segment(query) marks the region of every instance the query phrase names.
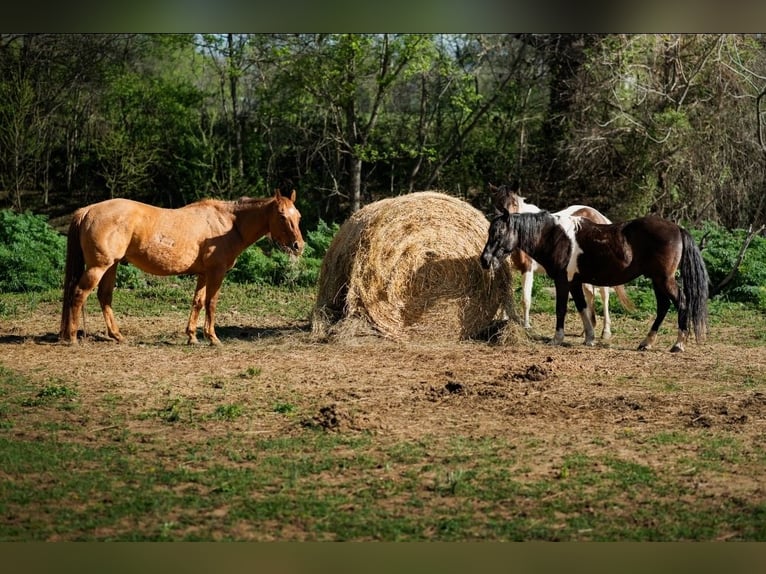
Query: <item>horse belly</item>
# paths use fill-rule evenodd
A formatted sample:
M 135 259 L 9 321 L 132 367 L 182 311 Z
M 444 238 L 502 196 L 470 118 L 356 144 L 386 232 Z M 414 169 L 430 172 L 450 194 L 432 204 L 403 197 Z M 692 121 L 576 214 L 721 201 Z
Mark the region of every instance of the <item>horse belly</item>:
M 640 273 L 635 272 L 632 265 L 623 259 L 609 257 L 604 255 L 598 256 L 588 256 L 585 254 L 580 254 L 578 261 L 578 273 L 579 277 L 583 282 L 598 286 L 614 286 L 621 285 L 636 278 Z
M 145 239 L 136 238 L 127 252 L 125 258 L 131 263 L 145 272 L 156 275 L 176 275 L 201 272 L 199 261 L 199 245 L 195 242 L 175 234 L 157 231 Z

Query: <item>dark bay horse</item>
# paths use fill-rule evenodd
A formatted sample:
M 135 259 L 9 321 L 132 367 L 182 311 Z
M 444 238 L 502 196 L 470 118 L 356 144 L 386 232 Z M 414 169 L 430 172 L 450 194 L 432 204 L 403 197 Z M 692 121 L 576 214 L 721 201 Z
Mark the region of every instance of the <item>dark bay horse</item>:
M 510 255 L 513 266 L 522 273 L 522 300 L 523 326 L 527 329 L 531 328 L 530 313 L 534 274 L 547 272 L 542 266 L 525 252 L 517 248 Z M 538 213 L 542 210 L 534 204 L 528 203 L 516 192 L 520 189 L 517 182 L 512 185 L 505 185 L 495 186 L 489 183 L 489 188 L 493 198 L 493 203 L 498 210 L 506 209 L 511 213 Z M 582 205 L 573 205 L 555 213 L 554 215 L 579 216 L 600 224 L 607 224 L 612 223 L 607 217 L 594 208 Z M 602 339 L 609 339 L 611 335 L 611 318 L 609 310 L 610 287 L 605 286 L 598 287 L 602 299 L 603 315 Z M 594 301 L 596 287 L 587 283 L 583 283 L 583 290 L 587 305 L 590 311 L 591 321 L 595 326 L 596 320 Z M 613 288 L 624 308 L 632 311 L 635 307 L 621 284 Z
M 204 334 L 212 344 L 221 344 L 214 330 L 216 304 L 223 279 L 242 251 L 260 238 L 268 235 L 281 249 L 299 256 L 304 244 L 299 226 L 300 214 L 294 204 L 295 191 L 288 197 L 277 191 L 272 198 L 242 198 L 236 201 L 202 200 L 177 209 L 164 209 L 125 199 L 112 199 L 81 208 L 74 213 L 69 226 L 62 312 L 59 339 L 76 344 L 80 313 L 89 294 L 98 286 L 97 293 L 109 336 L 118 341 L 124 340 L 117 326 L 111 306 L 118 264 L 122 261 L 130 262 L 143 271 L 156 275 L 197 274 L 197 282 L 190 315 L 186 329 L 189 344 L 197 342 L 196 330 L 199 313 L 204 305 L 205 311 Z
M 587 309 L 582 287 L 583 283 L 608 286 L 621 285 L 643 274 L 652 281 L 657 304 L 657 315 L 648 334 L 639 346 L 640 351 L 651 348 L 672 301 L 678 311 L 678 337 L 670 351 L 682 352 L 689 335 L 690 322 L 698 342 L 704 339 L 707 329 L 708 275 L 699 250 L 688 231 L 669 221 L 654 215 L 614 224 L 596 224 L 585 218 L 571 215 L 555 215 L 548 212 L 511 214 L 506 208 L 491 220 L 487 242 L 480 258 L 483 268 L 496 268 L 516 247 L 526 252 L 542 265 L 556 285 L 556 330 L 552 343 L 559 344 L 564 340 L 564 324 L 570 292 L 583 322 L 586 345 L 594 345 L 594 331 Z M 675 271 L 680 268 L 681 289 L 676 281 Z

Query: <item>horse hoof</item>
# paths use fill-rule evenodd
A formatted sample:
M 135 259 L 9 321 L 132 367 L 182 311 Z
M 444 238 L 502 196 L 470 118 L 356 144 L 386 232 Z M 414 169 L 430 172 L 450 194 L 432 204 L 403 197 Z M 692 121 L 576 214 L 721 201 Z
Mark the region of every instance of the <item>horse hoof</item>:
M 649 350 L 650 348 L 650 346 L 641 344 L 643 345 L 639 345 L 638 350 L 644 352 Z
M 676 344 L 670 350 L 671 353 L 677 353 L 685 351 L 683 350 L 685 349 L 681 346 Z
M 594 347 L 595 345 L 595 341 L 591 340 L 592 341 L 586 341 L 584 342 L 584 346 L 590 347 Z

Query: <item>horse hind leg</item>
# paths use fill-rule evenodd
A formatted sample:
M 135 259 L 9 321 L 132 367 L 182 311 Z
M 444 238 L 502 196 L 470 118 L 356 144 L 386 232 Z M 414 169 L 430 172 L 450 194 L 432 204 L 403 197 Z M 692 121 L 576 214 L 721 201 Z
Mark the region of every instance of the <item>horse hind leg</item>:
M 649 349 L 655 344 L 659 329 L 666 316 L 671 304 L 671 299 L 677 302 L 677 286 L 674 279 L 671 277 L 660 283 L 656 280 L 653 281 L 653 288 L 655 293 L 657 308 L 656 318 L 651 327 L 649 332 L 638 348 L 641 352 Z M 675 284 L 675 292 L 672 290 Z
M 573 282 L 570 287 L 573 300 L 582 320 L 585 338 L 583 343 L 587 346 L 593 346 L 595 343 L 595 337 L 593 325 L 591 318 L 593 311 L 592 302 L 593 294 L 591 289 L 590 296 L 591 303 L 589 306 L 586 300 L 585 291 L 584 287 L 581 283 Z
M 676 341 L 669 351 L 673 353 L 682 352 L 685 350 L 685 344 L 689 335 L 689 324 L 687 304 L 674 276 L 670 276 L 666 281 L 665 286 L 666 297 L 672 302 L 676 309 L 678 316 L 678 328 Z
M 612 335 L 611 328 L 611 318 L 609 308 L 610 287 L 599 287 L 602 299 L 603 313 L 603 325 L 601 337 L 604 341 L 610 339 Z
M 98 285 L 107 268 L 100 267 L 91 267 L 84 272 L 74 290 L 71 305 L 70 317 L 68 325 L 62 325 L 62 333 L 64 340 L 70 343 L 77 343 L 77 334 L 79 326 L 79 318 L 82 313 L 87 299 L 90 294 Z
M 199 314 L 205 304 L 206 292 L 206 280 L 204 275 L 199 275 L 197 281 L 190 314 L 185 332 L 188 338 L 187 344 L 192 345 L 198 343 L 196 332 Z
M 124 338 L 119 329 L 116 323 L 112 307 L 113 292 L 115 287 L 117 270 L 119 262 L 115 262 L 103 275 L 98 285 L 98 289 L 97 294 L 106 325 L 108 336 L 114 339 L 118 342 L 123 342 Z

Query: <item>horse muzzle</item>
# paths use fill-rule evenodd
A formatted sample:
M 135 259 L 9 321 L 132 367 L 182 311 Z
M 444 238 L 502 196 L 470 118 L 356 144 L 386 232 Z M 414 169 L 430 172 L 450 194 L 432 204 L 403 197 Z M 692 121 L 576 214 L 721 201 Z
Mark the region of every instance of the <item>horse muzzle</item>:
M 302 254 L 304 249 L 305 243 L 301 241 L 296 241 L 291 244 L 278 246 L 284 251 L 289 254 L 293 256 L 298 257 Z
M 480 259 L 481 266 L 485 269 L 490 270 L 496 270 L 499 265 L 498 259 L 494 257 L 490 254 L 483 252 Z

